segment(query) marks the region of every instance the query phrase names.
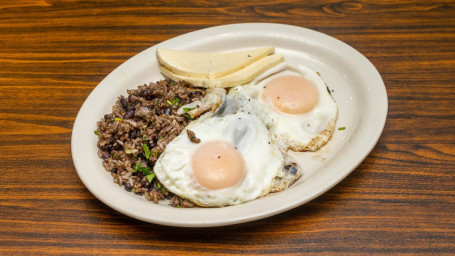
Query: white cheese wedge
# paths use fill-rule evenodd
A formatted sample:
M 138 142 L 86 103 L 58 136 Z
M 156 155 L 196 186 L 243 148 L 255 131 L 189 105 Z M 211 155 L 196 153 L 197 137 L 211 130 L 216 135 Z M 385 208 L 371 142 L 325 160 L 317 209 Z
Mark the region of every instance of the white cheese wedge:
M 165 67 L 176 75 L 198 78 L 215 79 L 231 74 L 275 52 L 275 47 L 264 47 L 255 49 L 227 52 L 211 52 L 207 53 L 199 52 L 189 52 L 158 48 L 156 52 L 156 55 L 161 65 Z
M 163 75 L 175 81 L 183 80 L 193 84 L 200 87 L 211 88 L 221 88 L 232 87 L 245 84 L 251 81 L 264 72 L 274 66 L 284 61 L 284 58 L 282 54 L 274 54 L 265 57 L 235 72 L 225 76 L 216 79 L 212 79 L 200 78 L 196 77 L 184 76 L 176 74 L 170 70 L 163 66 L 160 66 L 160 70 Z

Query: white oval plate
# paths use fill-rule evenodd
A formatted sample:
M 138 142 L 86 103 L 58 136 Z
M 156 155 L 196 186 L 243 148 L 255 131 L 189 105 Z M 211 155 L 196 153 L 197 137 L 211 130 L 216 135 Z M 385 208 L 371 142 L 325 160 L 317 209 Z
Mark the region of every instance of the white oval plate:
M 77 116 L 72 133 L 72 155 L 75 167 L 82 182 L 101 201 L 123 214 L 148 222 L 171 226 L 192 227 L 220 226 L 246 222 L 271 216 L 299 206 L 317 197 L 331 188 L 343 179 L 358 166 L 374 147 L 382 132 L 385 123 L 388 107 L 386 90 L 380 75 L 370 61 L 350 46 L 330 36 L 304 28 L 280 24 L 258 23 L 247 23 L 213 27 L 185 34 L 158 44 L 143 51 L 122 64 L 100 82 L 83 104 Z M 127 192 L 121 187 L 114 183 L 110 173 L 106 172 L 97 154 L 97 138 L 94 134 L 96 124 L 106 113 L 110 113 L 113 105 L 119 95 L 126 95 L 126 90 L 145 83 L 154 82 L 164 78 L 159 71 L 155 53 L 157 47 L 194 51 L 224 51 L 274 45 L 277 53 L 282 53 L 288 63 L 303 64 L 319 72 L 327 83 L 339 108 L 339 115 L 333 138 L 317 153 L 298 153 L 299 162 L 304 162 L 304 175 L 288 189 L 244 204 L 220 208 L 173 208 L 165 202 L 157 204 L 148 201 L 143 197 Z M 347 127 L 338 131 L 337 127 Z

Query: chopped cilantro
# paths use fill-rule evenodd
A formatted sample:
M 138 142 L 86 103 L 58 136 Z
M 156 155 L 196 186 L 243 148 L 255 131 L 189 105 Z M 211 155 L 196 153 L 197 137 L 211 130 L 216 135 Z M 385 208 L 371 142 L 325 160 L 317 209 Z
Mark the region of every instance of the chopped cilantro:
M 177 104 L 180 108 L 181 105 L 180 100 L 177 96 L 173 99 L 172 103 L 175 104 Z
M 143 163 L 139 162 L 135 164 L 137 165 L 134 166 L 134 171 L 132 172 L 136 173 L 138 169 L 141 165 Z
M 146 176 L 151 175 L 153 175 L 150 172 L 150 168 L 148 167 L 144 167 L 141 162 L 139 162 L 135 164 L 133 173 L 135 173 L 139 171 L 141 173 Z M 150 180 L 154 179 L 152 178 L 154 177 L 150 177 Z M 146 178 L 149 179 L 149 177 Z M 153 176 L 155 175 L 154 173 Z
M 144 140 L 146 140 L 146 137 L 144 133 L 142 136 L 143 141 Z
M 158 182 L 156 183 L 158 188 L 159 189 L 160 189 L 163 194 L 166 194 L 166 190 L 165 189 L 162 185 L 162 184 Z
M 183 109 L 185 113 L 195 109 L 196 108 L 183 108 Z
M 117 153 L 114 153 L 113 158 L 116 159 L 117 159 Z
M 188 119 L 192 120 L 193 118 L 190 114 L 186 113 L 184 113 L 183 116 Z
M 161 135 L 160 137 L 158 137 L 157 141 L 158 139 L 158 141 L 164 139 Z
M 113 119 L 116 121 L 122 121 L 122 118 L 117 117 Z
M 147 167 L 140 166 L 139 169 L 140 172 L 145 175 L 149 175 L 150 173 L 150 169 L 151 168 Z
M 338 130 L 345 130 L 347 128 L 345 127 L 339 127 Z
M 146 159 L 149 159 L 150 155 L 150 150 L 148 146 L 146 146 L 148 145 L 144 143 L 143 146 L 143 148 Z
M 178 208 L 181 208 L 181 206 L 179 205 L 175 206 Z
M 174 106 L 176 104 L 179 106 L 181 106 L 180 100 L 176 95 L 175 97 L 171 102 L 170 100 L 166 100 L 166 101 L 170 106 Z
M 151 174 L 146 175 L 147 180 L 150 182 L 152 182 L 152 181 L 155 177 L 155 173 L 151 173 Z
M 136 193 L 136 191 L 134 187 L 132 189 L 133 194 L 134 193 Z
M 100 135 L 99 134 L 98 130 L 94 130 L 94 134 L 96 135 Z

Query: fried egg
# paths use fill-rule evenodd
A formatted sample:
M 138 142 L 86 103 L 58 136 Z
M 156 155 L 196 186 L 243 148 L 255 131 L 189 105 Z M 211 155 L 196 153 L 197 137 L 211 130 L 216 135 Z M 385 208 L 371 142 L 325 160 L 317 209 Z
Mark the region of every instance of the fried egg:
M 239 112 L 235 114 L 213 115 L 201 118 L 190 123 L 183 132 L 168 144 L 154 166 L 154 171 L 157 177 L 166 188 L 175 194 L 191 201 L 201 206 L 216 207 L 239 204 L 264 196 L 273 191 L 280 191 L 289 185 L 289 176 L 297 176 L 301 173 L 299 169 L 291 165 L 285 165 L 285 158 L 277 146 L 273 142 L 266 127 L 257 116 L 243 112 Z
M 234 112 L 239 111 L 253 113 L 261 119 L 282 151 L 290 150 L 297 151 L 316 151 L 326 143 L 332 135 L 337 115 L 337 107 L 325 83 L 319 74 L 304 66 L 295 66 L 284 63 L 266 72 L 248 85 L 233 88 L 229 91 L 227 102 L 231 107 L 227 112 Z

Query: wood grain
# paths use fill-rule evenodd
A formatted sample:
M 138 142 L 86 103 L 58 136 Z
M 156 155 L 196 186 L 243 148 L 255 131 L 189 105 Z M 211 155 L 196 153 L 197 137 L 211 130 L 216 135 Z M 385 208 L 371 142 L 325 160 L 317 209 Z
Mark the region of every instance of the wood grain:
M 0 167 L 2 178 L 0 185 L 0 255 L 133 255 L 170 255 L 281 254 L 342 255 L 398 254 L 407 255 L 455 255 L 455 3 L 450 1 L 313 1 L 88 1 L 19 0 L 0 2 Z M 178 35 L 211 26 L 243 22 L 276 22 L 306 27 L 328 34 L 349 44 L 368 57 L 378 69 L 385 82 L 389 99 L 388 119 L 382 136 L 371 154 L 352 174 L 330 191 L 309 203 L 288 212 L 259 221 L 220 228 L 189 229 L 166 227 L 142 222 L 123 215 L 104 205 L 89 193 L 78 178 L 71 159 L 71 131 L 77 112 L 92 89 L 118 65 L 148 47 Z

